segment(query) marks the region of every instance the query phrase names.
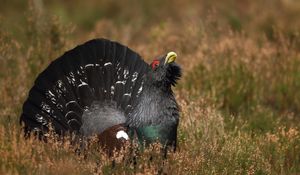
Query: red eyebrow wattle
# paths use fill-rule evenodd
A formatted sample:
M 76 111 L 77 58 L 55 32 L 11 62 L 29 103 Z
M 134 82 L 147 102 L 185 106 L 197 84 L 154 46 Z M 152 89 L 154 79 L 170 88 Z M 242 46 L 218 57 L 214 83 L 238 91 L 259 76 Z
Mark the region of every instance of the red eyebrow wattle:
M 159 65 L 160 61 L 159 63 L 159 60 L 154 60 L 151 65 L 153 70 L 155 67 L 155 66 Z

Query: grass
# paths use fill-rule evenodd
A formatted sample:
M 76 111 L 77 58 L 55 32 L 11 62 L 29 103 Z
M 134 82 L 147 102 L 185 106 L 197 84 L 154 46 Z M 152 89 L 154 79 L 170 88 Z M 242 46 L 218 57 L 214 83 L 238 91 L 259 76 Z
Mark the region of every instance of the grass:
M 167 1 L 154 0 L 141 2 L 133 0 L 120 1 L 99 1 L 93 0 L 88 3 L 77 0 L 72 2 L 31 0 L 27 3 L 15 1 L 3 3 L 0 9 L 0 158 L 0 174 L 154 174 L 161 171 L 167 174 L 300 174 L 300 135 L 299 131 L 300 111 L 300 20 L 300 5 L 298 1 L 239 1 L 235 0 L 219 1 L 192 0 L 186 1 L 177 0 Z M 181 107 L 181 115 L 178 139 L 178 152 L 169 154 L 167 161 L 158 156 L 159 145 L 155 145 L 137 156 L 137 164 L 135 168 L 130 162 L 128 148 L 114 158 L 116 163 L 114 169 L 110 168 L 113 160 L 108 158 L 92 143 L 84 154 L 76 155 L 76 149 L 67 142 L 62 143 L 54 138 L 48 144 L 31 139 L 24 140 L 19 120 L 22 105 L 37 75 L 54 59 L 67 50 L 85 41 L 97 37 L 103 37 L 119 41 L 140 53 L 148 62 L 157 56 L 171 50 L 176 51 L 179 56 L 178 62 L 183 68 L 184 74 L 175 90 L 177 99 Z M 156 158 L 149 162 L 150 157 Z

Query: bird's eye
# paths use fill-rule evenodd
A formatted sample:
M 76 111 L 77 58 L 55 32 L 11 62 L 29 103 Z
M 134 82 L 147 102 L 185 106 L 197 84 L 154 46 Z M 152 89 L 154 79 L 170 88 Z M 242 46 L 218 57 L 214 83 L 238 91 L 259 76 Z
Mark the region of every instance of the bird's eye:
M 152 65 L 152 69 L 154 70 L 158 65 L 159 67 L 159 62 L 160 64 L 159 60 L 154 60 L 151 65 Z

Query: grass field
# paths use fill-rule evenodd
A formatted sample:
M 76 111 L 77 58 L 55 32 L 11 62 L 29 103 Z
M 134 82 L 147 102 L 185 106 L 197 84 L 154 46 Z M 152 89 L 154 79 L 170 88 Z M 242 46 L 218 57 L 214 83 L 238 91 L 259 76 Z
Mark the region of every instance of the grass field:
M 72 1 L 64 1 L 54 0 L 50 1 L 34 0 L 25 1 L 13 0 L 3 0 L 0 7 L 0 174 L 154 174 L 161 170 L 167 174 L 300 174 L 300 21 L 300 2 L 296 0 L 253 1 L 249 0 L 172 0 L 168 1 L 154 0 L 141 1 L 135 0 L 112 1 L 108 0 Z M 156 144 L 137 158 L 137 164 L 135 168 L 122 159 L 126 152 L 115 157 L 116 163 L 115 169 L 111 169 L 111 161 L 92 144 L 90 149 L 84 154 L 78 155 L 74 153 L 74 148 L 68 143 L 61 143 L 54 140 L 47 143 L 40 142 L 33 139 L 25 140 L 22 134 L 19 119 L 23 103 L 37 75 L 53 60 L 68 50 L 90 39 L 102 37 L 116 40 L 128 46 L 139 53 L 149 62 L 154 58 L 171 50 L 176 51 L 178 55 L 178 62 L 184 70 L 183 76 L 175 90 L 177 99 L 181 107 L 181 114 L 178 141 L 179 148 L 177 152 L 169 155 L 168 160 L 162 160 L 158 155 Z M 149 161 L 150 156 L 157 157 Z

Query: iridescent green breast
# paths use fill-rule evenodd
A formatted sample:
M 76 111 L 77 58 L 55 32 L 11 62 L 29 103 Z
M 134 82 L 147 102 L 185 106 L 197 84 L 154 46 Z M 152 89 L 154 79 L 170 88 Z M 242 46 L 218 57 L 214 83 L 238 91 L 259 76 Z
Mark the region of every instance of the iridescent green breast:
M 148 145 L 157 141 L 164 146 L 174 146 L 176 145 L 177 129 L 177 125 L 149 125 L 151 126 L 146 126 L 137 128 L 135 129 L 131 129 L 131 136 L 134 135 L 135 132 L 140 145 L 146 144 L 147 145 Z

